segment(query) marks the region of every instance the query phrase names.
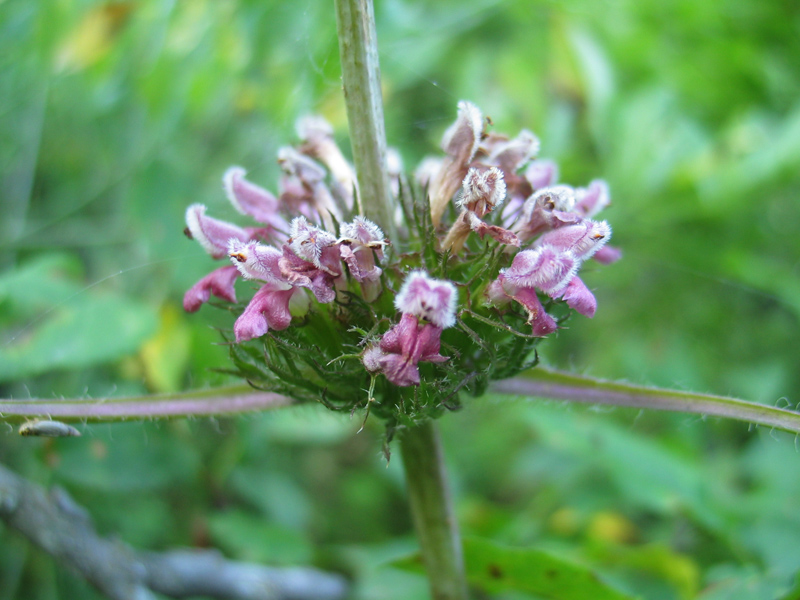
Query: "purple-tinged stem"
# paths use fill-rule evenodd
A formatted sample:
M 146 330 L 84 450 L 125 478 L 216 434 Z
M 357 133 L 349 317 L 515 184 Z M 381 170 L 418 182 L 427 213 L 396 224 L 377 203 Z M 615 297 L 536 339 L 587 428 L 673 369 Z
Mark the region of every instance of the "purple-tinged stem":
M 625 383 L 613 382 L 537 367 L 518 377 L 494 382 L 490 389 L 498 393 L 538 397 L 592 404 L 604 404 L 658 410 L 692 413 L 722 417 L 767 426 L 795 433 L 800 433 L 800 413 L 793 411 L 722 396 L 655 388 Z
M 520 376 L 493 383 L 490 389 L 495 393 L 537 397 L 576 402 L 625 406 L 644 409 L 675 411 L 728 418 L 800 434 L 800 412 L 721 396 L 655 388 L 624 383 L 612 382 L 538 367 Z M 255 391 L 243 385 L 166 395 L 102 399 L 46 399 L 0 400 L 0 419 L 16 423 L 31 417 L 51 417 L 63 420 L 122 420 L 132 418 L 163 418 L 187 416 L 218 416 L 290 406 L 294 401 L 278 394 Z
M 132 418 L 164 418 L 194 416 L 218 416 L 285 407 L 294 404 L 292 399 L 275 393 L 257 392 L 247 386 L 232 386 L 206 390 L 173 394 L 115 398 L 54 400 L 50 399 L 0 400 L 0 418 L 7 421 L 16 422 L 32 417 L 50 417 L 66 421 L 122 420 Z

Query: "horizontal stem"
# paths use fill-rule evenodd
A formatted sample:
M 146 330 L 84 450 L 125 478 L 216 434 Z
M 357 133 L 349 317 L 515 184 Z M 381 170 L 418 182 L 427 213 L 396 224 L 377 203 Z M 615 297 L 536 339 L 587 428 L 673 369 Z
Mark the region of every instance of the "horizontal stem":
M 646 409 L 682 412 L 723 417 L 775 428 L 800 434 L 800 413 L 794 411 L 717 395 L 695 393 L 614 382 L 537 367 L 515 378 L 494 382 L 489 389 L 496 393 L 541 397 L 582 403 L 615 405 Z M 221 416 L 246 412 L 280 408 L 296 404 L 292 399 L 275 393 L 258 392 L 245 385 L 171 394 L 105 399 L 56 399 L 0 400 L 0 419 L 11 422 L 19 422 L 31 417 L 51 417 L 66 421 L 119 420 L 134 418 L 165 418 L 189 416 Z
M 723 417 L 771 427 L 800 434 L 800 413 L 793 411 L 722 396 L 703 394 L 606 381 L 579 375 L 538 367 L 515 378 L 494 382 L 490 389 L 499 393 L 539 397 L 583 403 L 615 405 L 647 409 L 682 412 Z
M 0 400 L 0 417 L 7 421 L 18 422 L 30 417 L 51 417 L 66 421 L 119 420 L 134 418 L 164 418 L 194 416 L 221 416 L 246 412 L 266 410 L 292 405 L 295 401 L 285 396 L 268 392 L 257 392 L 245 385 L 241 385 L 172 394 L 114 398 L 53 400 L 49 399 Z

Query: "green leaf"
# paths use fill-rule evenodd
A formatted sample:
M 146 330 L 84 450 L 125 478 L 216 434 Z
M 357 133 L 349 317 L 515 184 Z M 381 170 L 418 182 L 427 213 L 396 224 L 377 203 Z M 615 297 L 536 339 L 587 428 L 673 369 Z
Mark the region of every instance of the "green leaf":
M 78 369 L 109 362 L 136 351 L 139 347 L 156 329 L 157 318 L 153 310 L 142 303 L 115 296 L 83 295 L 80 302 L 57 307 L 37 323 L 26 329 L 8 344 L 0 348 L 0 382 L 28 377 L 55 369 Z
M 800 573 L 795 578 L 794 584 L 788 592 L 781 596 L 778 600 L 800 600 Z
M 136 351 L 144 340 L 156 329 L 156 314 L 145 304 L 117 295 L 99 294 L 80 283 L 81 265 L 76 258 L 63 254 L 49 254 L 30 261 L 24 266 L 0 276 L 0 305 L 5 324 L 14 329 L 9 341 L 0 346 L 0 382 L 28 377 L 56 369 L 78 369 L 111 361 Z
M 2 321 L 9 319 L 31 319 L 54 307 L 58 301 L 64 302 L 80 292 L 82 286 L 74 280 L 81 273 L 81 266 L 76 258 L 63 254 L 49 254 L 26 263 L 23 267 L 8 271 L 0 276 L 0 304 L 3 308 Z
M 565 411 L 538 405 L 536 411 L 526 415 L 530 425 L 547 445 L 572 454 L 595 465 L 595 469 L 610 476 L 628 500 L 660 514 L 671 514 L 677 509 L 688 509 L 697 520 L 717 532 L 725 526 L 721 514 L 709 510 L 706 500 L 709 494 L 701 471 L 698 466 L 655 441 L 631 434 L 622 427 L 582 414 L 573 415 Z
M 485 539 L 468 537 L 463 540 L 464 556 L 468 582 L 472 586 L 490 594 L 495 594 L 513 591 L 535 594 L 539 597 L 550 600 L 629 600 L 633 597 L 619 591 L 605 583 L 590 569 L 538 549 L 506 546 Z M 422 572 L 422 564 L 419 553 L 394 562 L 391 566 L 414 572 Z
M 622 600 L 632 597 L 609 586 L 599 579 L 596 573 L 585 567 L 533 548 L 518 548 L 501 545 L 486 539 L 468 538 L 463 542 L 468 581 L 474 586 L 488 593 L 497 593 L 513 590 L 535 594 L 547 599 L 558 600 Z

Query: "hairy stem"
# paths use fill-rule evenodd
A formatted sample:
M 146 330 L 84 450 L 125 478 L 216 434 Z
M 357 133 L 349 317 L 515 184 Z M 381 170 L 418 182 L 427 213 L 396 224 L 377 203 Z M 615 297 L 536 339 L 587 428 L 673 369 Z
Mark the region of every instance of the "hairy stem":
M 438 431 L 434 422 L 430 421 L 404 431 L 400 437 L 400 444 L 412 514 L 420 545 L 422 557 L 428 576 L 433 600 L 464 600 L 468 598 L 460 536 L 447 484 L 442 447 Z
M 493 382 L 490 389 L 495 392 L 509 394 L 541 397 L 582 403 L 615 405 L 646 409 L 682 412 L 723 417 L 775 428 L 794 433 L 800 433 L 800 412 L 728 397 L 665 389 L 597 379 L 589 377 L 538 367 L 514 378 Z
M 125 420 L 131 418 L 169 418 L 191 416 L 222 416 L 254 411 L 268 410 L 293 405 L 293 399 L 271 392 L 259 392 L 246 385 L 241 385 L 161 395 L 150 395 L 134 397 L 78 399 L 30 399 L 12 400 L 0 399 L 0 419 L 11 422 L 19 422 L 32 417 L 52 418 L 67 421 Z
M 800 412 L 728 397 L 657 388 L 603 380 L 538 367 L 517 377 L 492 383 L 490 390 L 496 394 L 524 395 L 574 402 L 626 406 L 644 409 L 675 411 L 728 418 L 800 434 Z M 107 399 L 0 399 L 0 421 L 16 423 L 32 417 L 52 418 L 67 421 L 108 421 L 136 418 L 168 418 L 186 416 L 223 416 L 252 411 L 285 408 L 296 404 L 292 399 L 274 393 L 254 391 L 250 386 L 242 385 L 173 394 Z
M 344 93 L 353 155 L 359 186 L 360 212 L 379 225 L 390 239 L 395 237 L 392 196 L 386 166 L 386 143 L 376 34 L 372 0 L 336 0 L 336 14 Z

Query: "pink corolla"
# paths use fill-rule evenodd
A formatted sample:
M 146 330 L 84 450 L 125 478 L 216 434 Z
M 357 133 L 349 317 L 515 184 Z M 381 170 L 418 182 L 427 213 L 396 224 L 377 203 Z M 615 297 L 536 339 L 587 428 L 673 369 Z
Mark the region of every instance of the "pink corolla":
M 380 293 L 382 288 L 380 280 L 383 270 L 375 262 L 383 259 L 383 249 L 388 243 L 382 231 L 376 224 L 361 216 L 357 216 L 352 222 L 343 224 L 340 229 L 339 249 L 341 257 L 346 264 L 351 275 L 361 286 L 364 298 L 368 302 L 375 300 Z
M 607 223 L 587 220 L 550 231 L 538 239 L 534 247 L 518 253 L 514 258 L 510 267 L 501 271 L 497 279 L 490 284 L 486 292 L 490 304 L 501 305 L 511 300 L 518 302 L 527 311 L 534 336 L 545 336 L 557 330 L 557 324 L 554 318 L 546 312 L 537 294 L 537 289 L 554 299 L 562 298 L 571 308 L 588 317 L 592 317 L 596 310 L 596 298 L 577 275 L 582 262 L 590 258 L 601 249 L 610 237 L 611 231 Z
M 257 221 L 268 226 L 266 232 L 265 239 L 280 241 L 285 240 L 289 225 L 279 212 L 280 205 L 278 199 L 266 189 L 252 183 L 245 179 L 246 171 L 240 167 L 230 167 L 223 176 L 223 186 L 228 199 L 236 210 L 241 214 L 250 216 Z
M 576 202 L 575 191 L 572 187 L 564 185 L 556 185 L 539 190 L 528 198 L 522 206 L 521 215 L 513 228 L 515 232 L 523 242 L 528 241 L 543 232 L 580 221 L 584 217 L 574 210 Z
M 401 320 L 384 334 L 379 344 L 368 347 L 361 358 L 365 368 L 372 373 L 383 373 L 390 382 L 402 387 L 420 384 L 419 362 L 441 363 L 449 359 L 440 354 L 440 338 L 442 330 L 455 324 L 455 308 L 457 300 L 457 291 L 454 285 L 448 281 L 432 279 L 424 271 L 414 271 L 409 274 L 395 300 L 395 307 L 402 312 Z
M 262 230 L 256 229 L 246 229 L 205 215 L 206 207 L 201 204 L 193 204 L 187 210 L 185 216 L 186 226 L 185 234 L 200 244 L 213 259 L 220 259 L 226 256 L 229 241 L 233 239 L 243 243 L 258 237 Z M 227 266 L 215 270 L 201 279 L 185 293 L 183 303 L 184 309 L 188 312 L 196 312 L 201 305 L 209 300 L 211 294 L 231 302 L 236 302 L 234 283 L 238 276 L 237 269 Z
M 342 274 L 337 238 L 328 232 L 312 225 L 303 217 L 296 217 L 290 227 L 291 236 L 281 249 L 251 241 L 243 243 L 235 239 L 230 240 L 228 254 L 232 262 L 244 278 L 259 280 L 264 282 L 234 326 L 237 342 L 262 335 L 269 329 L 279 330 L 287 328 L 291 321 L 289 302 L 302 294 L 301 288 L 308 288 L 320 303 L 332 302 L 335 298 L 335 282 Z
M 206 216 L 206 207 L 201 204 L 193 204 L 187 209 L 185 217 L 187 235 L 198 242 L 213 259 L 222 259 L 228 255 L 229 241 L 234 240 L 243 243 L 254 240 L 279 241 L 284 239 L 289 226 L 279 213 L 279 204 L 276 198 L 266 190 L 246 180 L 244 168 L 230 167 L 223 177 L 223 185 L 228 199 L 237 211 L 250 216 L 264 226 L 244 228 L 221 220 Z M 203 278 L 188 290 L 184 297 L 184 309 L 189 312 L 197 311 L 203 303 L 207 302 L 212 294 L 230 302 L 237 302 L 234 285 L 239 273 L 235 267 L 227 266 L 215 270 Z
M 592 217 L 611 204 L 607 182 L 600 180 L 594 180 L 585 188 L 575 188 L 565 185 L 554 185 L 540 189 L 526 200 L 512 229 L 524 243 L 549 231 L 589 222 Z M 593 258 L 603 264 L 613 263 L 621 257 L 621 251 L 606 245 L 598 249 Z
M 289 305 L 293 298 L 302 291 L 289 283 L 281 274 L 279 264 L 283 253 L 276 248 L 253 242 L 244 243 L 232 238 L 229 245 L 229 255 L 234 268 L 238 270 L 245 279 L 253 279 L 263 281 L 262 287 L 258 290 L 234 325 L 234 332 L 237 343 L 265 335 L 269 329 L 278 331 L 285 329 L 290 325 L 292 317 Z
M 305 217 L 296 217 L 291 223 L 291 236 L 283 248 L 282 256 L 279 261 L 280 272 L 287 282 L 293 285 L 310 289 L 320 303 L 334 302 L 336 295 L 334 287 L 341 279 L 343 275 L 338 240 L 333 234 L 310 224 Z

